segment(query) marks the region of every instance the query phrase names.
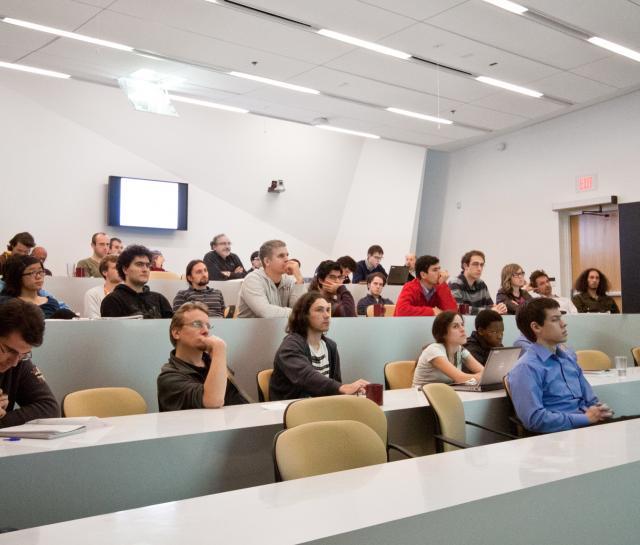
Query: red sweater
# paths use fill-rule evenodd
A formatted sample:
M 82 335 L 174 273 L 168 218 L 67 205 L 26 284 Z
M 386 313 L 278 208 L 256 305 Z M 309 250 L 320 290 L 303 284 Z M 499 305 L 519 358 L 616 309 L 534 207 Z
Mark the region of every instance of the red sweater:
M 431 298 L 427 300 L 421 285 L 420 280 L 416 278 L 404 285 L 399 295 L 396 305 L 394 316 L 434 316 L 433 307 L 437 307 L 441 310 L 446 310 L 457 311 L 458 305 L 446 283 L 442 283 L 437 285 Z

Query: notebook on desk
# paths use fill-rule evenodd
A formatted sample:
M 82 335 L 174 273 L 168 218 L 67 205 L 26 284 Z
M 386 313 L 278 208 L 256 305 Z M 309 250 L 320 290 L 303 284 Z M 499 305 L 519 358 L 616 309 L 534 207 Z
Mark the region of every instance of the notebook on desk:
M 496 390 L 504 388 L 502 378 L 511 370 L 518 360 L 520 355 L 520 347 L 501 347 L 492 349 L 485 364 L 485 368 L 480 381 L 478 384 L 452 384 L 452 388 L 458 391 L 465 391 L 476 392 Z

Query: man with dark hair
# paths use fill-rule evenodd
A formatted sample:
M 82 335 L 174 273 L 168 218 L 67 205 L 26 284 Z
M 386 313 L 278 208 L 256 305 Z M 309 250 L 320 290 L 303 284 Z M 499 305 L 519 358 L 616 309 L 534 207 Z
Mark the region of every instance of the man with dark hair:
M 367 277 L 368 294 L 357 302 L 357 315 L 366 315 L 367 310 L 367 306 L 380 304 L 385 305 L 393 305 L 393 301 L 389 299 L 382 297 L 382 290 L 386 284 L 386 280 L 385 276 L 378 272 L 372 273 Z
M 109 254 L 112 255 L 119 256 L 122 251 L 123 251 L 124 247 L 121 239 L 116 237 L 112 237 L 109 242 Z
M 475 315 L 484 309 L 491 309 L 501 314 L 507 314 L 507 306 L 503 303 L 494 305 L 487 286 L 481 277 L 485 264 L 485 254 L 479 250 L 471 250 L 463 255 L 461 259 L 461 273 L 453 280 L 449 282 L 449 287 L 458 305 L 465 304 L 469 306 L 469 314 Z
M 378 245 L 372 245 L 367 251 L 367 258 L 358 262 L 356 265 L 356 269 L 353 275 L 353 283 L 355 284 L 365 282 L 368 275 L 374 272 L 380 272 L 386 277 L 388 276 L 381 264 L 384 254 L 382 247 Z
M 109 252 L 109 237 L 103 232 L 97 232 L 92 235 L 91 241 L 91 245 L 93 252 L 91 256 L 85 259 L 81 260 L 76 264 L 76 268 L 80 268 L 84 270 L 84 275 L 96 278 L 102 278 L 99 269 L 100 262 Z
M 614 299 L 606 294 L 610 286 L 609 280 L 599 269 L 591 268 L 582 272 L 576 280 L 575 284 L 575 288 L 578 293 L 573 297 L 572 301 L 575 305 L 579 313 L 619 313 L 620 311 Z
M 37 418 L 50 418 L 59 416 L 60 412 L 59 406 L 42 374 L 31 360 L 31 348 L 42 345 L 45 325 L 43 313 L 36 305 L 14 298 L 0 306 L 0 428 L 19 425 Z M 20 408 L 15 408 L 16 403 Z
M 8 258 L 12 255 L 29 255 L 32 249 L 36 245 L 33 237 L 28 231 L 15 234 L 8 243 L 7 249 L 0 257 L 0 277 L 4 272 L 4 267 Z
M 118 256 L 112 254 L 108 254 L 100 261 L 99 270 L 104 280 L 104 284 L 93 287 L 86 291 L 84 297 L 84 317 L 94 319 L 101 317 L 100 309 L 103 299 L 115 289 L 122 281 L 117 270 L 117 264 Z
M 309 286 L 309 291 L 319 291 L 327 301 L 331 304 L 333 317 L 356 317 L 356 309 L 355 302 L 351 293 L 343 284 L 342 279 L 341 267 L 337 262 L 330 260 L 325 260 L 317 267 L 315 276 Z
M 253 251 L 250 257 L 251 266 L 253 267 L 246 273 L 248 274 L 253 271 L 261 268 L 262 264 L 260 260 L 259 251 Z
M 238 256 L 231 252 L 231 243 L 229 238 L 224 234 L 217 234 L 210 243 L 211 251 L 206 254 L 203 259 L 208 270 L 211 280 L 220 281 L 244 278 L 247 274 Z
M 536 270 L 529 276 L 529 283 L 533 290 L 532 297 L 538 296 L 551 298 L 558 302 L 560 309 L 563 314 L 574 314 L 578 312 L 577 309 L 570 299 L 553 294 L 550 278 L 544 270 Z
M 445 310 L 457 311 L 457 304 L 447 284 L 448 275 L 447 271 L 441 269 L 438 257 L 425 255 L 420 257 L 416 261 L 416 271 L 417 277 L 413 280 L 404 284 L 396 303 L 395 316 L 434 316 Z
M 297 261 L 291 260 L 285 242 L 278 240 L 271 240 L 262 244 L 260 248 L 260 258 L 264 268 L 255 270 L 245 277 L 240 289 L 238 299 L 238 318 L 269 318 L 290 316 L 291 310 L 297 299 L 307 290 Z
M 170 304 L 162 294 L 151 291 L 147 285 L 149 279 L 151 263 L 151 253 L 146 247 L 139 245 L 130 245 L 119 255 L 116 267 L 120 277 L 124 282 L 116 286 L 114 290 L 104 298 L 101 304 L 101 317 L 122 317 L 140 315 L 145 319 L 166 318 L 171 318 L 173 314 Z
M 331 305 L 318 291 L 310 291 L 298 299 L 289 317 L 287 329 L 288 334 L 283 340 L 274 358 L 274 369 L 270 384 L 269 394 L 271 400 L 293 399 L 341 394 L 355 394 L 363 390 L 368 382 L 360 379 L 350 384 L 341 384 L 340 360 L 336 343 L 324 335 L 329 329 L 331 318 Z
M 484 365 L 492 349 L 503 346 L 502 341 L 504 333 L 504 325 L 502 317 L 498 312 L 488 309 L 483 309 L 477 315 L 475 321 L 475 331 L 468 337 L 467 342 L 464 346 L 475 358 L 478 362 Z
M 341 273 L 343 277 L 343 284 L 348 284 L 352 282 L 350 276 L 356 269 L 357 265 L 355 261 L 352 257 L 347 255 L 339 257 L 336 261 L 341 267 Z
M 527 430 L 542 433 L 560 431 L 596 424 L 612 416 L 609 408 L 599 403 L 577 362 L 576 354 L 564 345 L 567 339 L 567 328 L 562 318 L 558 303 L 554 299 L 540 297 L 527 302 L 516 314 L 516 325 L 533 344 L 520 358 L 507 376 L 516 413 Z
M 207 306 L 209 317 L 224 317 L 225 303 L 222 291 L 208 286 L 209 281 L 208 270 L 203 260 L 192 260 L 187 265 L 185 277 L 189 285 L 188 289 L 178 291 L 173 301 L 173 309 L 175 313 L 182 305 L 188 302 L 199 302 Z

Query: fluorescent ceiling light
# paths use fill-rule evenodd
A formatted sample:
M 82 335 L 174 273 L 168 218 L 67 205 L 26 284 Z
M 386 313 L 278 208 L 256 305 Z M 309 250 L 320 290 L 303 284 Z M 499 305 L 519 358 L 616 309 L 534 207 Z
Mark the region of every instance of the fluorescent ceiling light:
M 130 52 L 135 51 L 132 47 L 117 43 L 67 31 L 16 19 L 5 17 L 1 21 L 14 25 L 67 38 L 81 41 L 97 45 Z
M 529 9 L 516 3 L 512 2 L 508 0 L 483 0 L 486 2 L 516 14 L 522 15 Z
M 596 37 L 590 37 L 587 41 L 595 45 L 606 49 L 618 54 L 625 56 L 634 60 L 640 62 L 640 52 L 633 50 L 602 38 Z
M 295 91 L 312 94 L 321 94 L 317 90 L 284 82 L 250 74 L 233 71 L 228 74 L 230 75 L 246 79 Z
M 386 110 L 390 112 L 402 115 L 419 119 L 436 123 L 450 125 L 454 123 L 450 120 L 446 119 L 423 114 L 410 111 L 393 107 L 386 108 Z
M 0 68 L 5 68 L 47 76 L 65 79 L 72 77 L 68 74 L 38 68 L 24 65 L 4 62 L 0 61 Z
M 538 98 L 542 97 L 544 94 L 530 89 L 492 78 L 483 76 L 479 76 L 474 79 L 480 82 L 522 94 L 533 97 Z
M 202 106 L 211 108 L 224 110 L 237 113 L 249 113 L 249 111 L 245 109 L 215 103 L 203 100 L 197 99 L 176 95 L 169 94 L 169 98 L 173 101 Z
M 328 125 L 316 125 L 317 128 L 327 130 L 348 134 L 358 136 L 375 139 L 380 139 L 380 136 L 368 133 L 346 129 Z
M 119 78 L 118 81 L 120 87 L 125 93 L 136 110 L 164 115 L 175 116 L 179 116 L 170 101 L 169 96 L 165 89 L 160 85 L 153 82 L 128 78 Z
M 344 42 L 380 53 L 402 59 L 406 60 L 412 57 L 410 54 L 394 49 L 347 35 L 326 29 L 320 29 L 316 32 L 323 36 Z

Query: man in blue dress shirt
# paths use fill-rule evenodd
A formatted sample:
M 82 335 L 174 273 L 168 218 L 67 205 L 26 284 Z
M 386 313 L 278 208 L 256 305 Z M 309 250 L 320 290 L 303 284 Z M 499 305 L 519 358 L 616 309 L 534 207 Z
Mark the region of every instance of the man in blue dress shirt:
M 606 405 L 600 404 L 577 362 L 575 353 L 564 345 L 567 339 L 567 326 L 563 320 L 558 303 L 554 299 L 540 298 L 528 302 L 517 314 L 516 321 L 519 329 L 533 344 L 521 357 L 516 365 L 507 375 L 517 416 L 528 430 L 539 433 L 554 432 L 592 425 L 609 419 L 612 415 L 611 411 Z

